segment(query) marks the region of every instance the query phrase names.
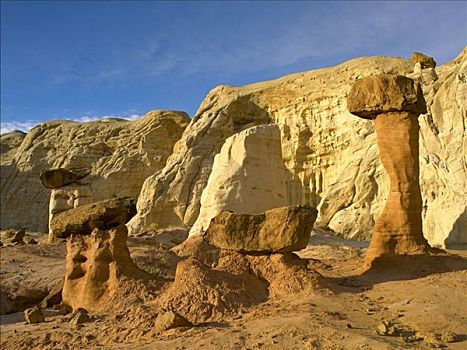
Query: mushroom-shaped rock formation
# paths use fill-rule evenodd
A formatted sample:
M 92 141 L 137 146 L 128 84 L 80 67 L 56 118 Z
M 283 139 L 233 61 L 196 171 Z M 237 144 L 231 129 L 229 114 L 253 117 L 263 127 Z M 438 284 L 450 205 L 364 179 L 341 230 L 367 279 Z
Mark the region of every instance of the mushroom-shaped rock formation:
M 420 86 L 412 79 L 398 75 L 375 75 L 356 81 L 352 87 L 347 99 L 348 108 L 351 113 L 360 117 L 374 120 L 375 129 L 381 161 L 390 178 L 390 190 L 384 210 L 376 222 L 371 242 L 366 255 L 365 262 L 368 267 L 378 257 L 397 254 L 414 254 L 427 252 L 430 247 L 422 232 L 422 201 L 419 182 L 419 130 L 418 115 L 426 112 L 426 106 Z
M 434 68 L 436 67 L 436 63 L 433 57 L 428 56 L 423 54 L 419 52 L 414 52 L 413 54 L 412 52 L 411 60 L 414 65 L 420 62 L 421 68 Z
M 52 217 L 50 224 L 49 242 L 57 238 L 64 238 L 68 237 L 72 234 L 89 235 L 95 229 L 109 229 L 127 223 L 136 213 L 136 209 L 135 200 L 129 197 L 114 198 L 96 202 L 61 212 Z

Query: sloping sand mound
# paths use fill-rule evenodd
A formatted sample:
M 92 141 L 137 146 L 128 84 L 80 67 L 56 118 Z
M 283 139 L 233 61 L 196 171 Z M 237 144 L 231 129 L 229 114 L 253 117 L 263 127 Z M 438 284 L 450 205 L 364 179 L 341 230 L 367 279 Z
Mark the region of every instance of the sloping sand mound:
M 221 251 L 217 267 L 210 268 L 194 258 L 190 258 L 178 263 L 175 280 L 157 299 L 155 303 L 158 308 L 171 307 L 193 322 L 217 321 L 229 314 L 241 313 L 248 307 L 265 301 L 270 297 L 280 297 L 303 292 L 309 293 L 319 289 L 322 276 L 307 267 L 307 261 L 299 258 L 295 254 L 247 255 L 231 251 Z

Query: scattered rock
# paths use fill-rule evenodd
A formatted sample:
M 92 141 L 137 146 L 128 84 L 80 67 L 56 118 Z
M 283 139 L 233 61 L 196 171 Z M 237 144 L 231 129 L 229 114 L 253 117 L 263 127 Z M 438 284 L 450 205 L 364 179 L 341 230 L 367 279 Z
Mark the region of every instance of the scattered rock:
M 448 343 L 452 343 L 458 341 L 458 335 L 455 333 L 451 331 L 444 331 L 441 335 L 441 341 Z
M 53 287 L 49 290 L 49 294 L 44 298 L 40 304 L 41 307 L 44 308 L 51 307 L 55 305 L 60 304 L 62 301 L 62 293 L 64 281 L 62 279 L 62 281 Z
M 397 334 L 397 329 L 388 321 L 384 321 L 378 325 L 377 328 L 377 334 L 385 336 L 393 336 Z
M 25 234 L 25 230 L 26 229 L 22 228 L 15 231 L 10 239 L 10 242 L 13 243 L 20 244 L 24 244 L 23 237 L 24 239 Z
M 81 206 L 60 213 L 52 217 L 50 224 L 50 233 L 53 237 L 60 238 L 66 238 L 72 234 L 89 235 L 95 229 L 109 229 L 125 223 L 136 213 L 136 207 L 133 199 L 128 197 L 118 198 L 109 199 Z
M 185 318 L 176 312 L 171 310 L 161 310 L 158 315 L 155 324 L 155 329 L 158 333 L 169 329 L 181 327 L 193 327 L 193 324 Z
M 414 52 L 413 54 L 412 52 L 411 60 L 414 65 L 418 63 L 420 63 L 422 68 L 434 68 L 436 67 L 436 63 L 433 57 L 428 56 L 423 54 L 419 52 Z
M 24 239 L 24 242 L 28 245 L 34 245 L 39 243 L 35 240 L 35 239 L 31 237 L 28 237 Z
M 69 322 L 70 325 L 76 327 L 81 324 L 87 322 L 91 319 L 89 315 L 87 310 L 83 308 L 78 308 L 73 314 L 71 319 Z
M 317 215 L 317 210 L 309 206 L 297 206 L 272 209 L 260 214 L 238 214 L 226 211 L 222 212 L 213 219 L 205 235 L 205 237 L 210 244 L 224 249 L 247 252 L 289 252 L 301 250 L 307 246 L 313 225 Z
M 41 308 L 37 306 L 24 310 L 24 315 L 25 321 L 29 324 L 33 324 L 38 323 L 45 322 L 45 317 L 43 313 Z

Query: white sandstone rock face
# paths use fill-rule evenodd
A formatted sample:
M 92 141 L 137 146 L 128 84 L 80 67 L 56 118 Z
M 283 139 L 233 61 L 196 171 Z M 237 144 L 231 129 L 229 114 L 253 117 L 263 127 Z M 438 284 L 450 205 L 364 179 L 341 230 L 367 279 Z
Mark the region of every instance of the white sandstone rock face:
M 135 233 L 154 228 L 189 227 L 194 224 L 200 211 L 202 191 L 206 188 L 215 157 L 227 137 L 253 125 L 276 123 L 281 131 L 282 153 L 285 165 L 291 174 L 286 187 L 288 205 L 308 204 L 319 207 L 319 215 L 315 226 L 331 228 L 339 235 L 350 238 L 367 239 L 371 236 L 374 224 L 384 205 L 389 187 L 389 181 L 378 158 L 373 123 L 352 116 L 347 110 L 346 97 L 355 79 L 375 74 L 391 73 L 410 76 L 416 74 L 421 81 L 429 112 L 420 116 L 421 132 L 420 143 L 421 189 L 425 207 L 423 214 L 425 235 L 433 245 L 467 242 L 466 215 L 466 107 L 466 49 L 458 57 L 450 63 L 436 68 L 418 69 L 415 73 L 413 63 L 409 60 L 385 57 L 370 57 L 358 58 L 336 66 L 287 76 L 276 80 L 239 87 L 220 86 L 210 92 L 176 146 L 164 169 L 146 180 L 137 204 L 138 213 L 129 223 L 130 232 Z
M 201 197 L 201 204 L 200 213 L 190 232 L 190 236 L 200 235 L 207 230 L 212 219 L 223 210 L 246 214 L 254 214 L 274 208 L 287 206 L 287 199 L 286 184 L 289 177 L 282 158 L 280 130 L 277 125 L 270 124 L 252 127 L 242 131 L 226 139 L 219 153 L 215 156 L 212 171 Z
M 1 228 L 22 227 L 32 231 L 48 232 L 48 212 L 53 212 L 108 198 L 130 196 L 136 198 L 144 181 L 147 177 L 163 168 L 177 141 L 190 120 L 186 113 L 167 111 L 153 111 L 134 122 L 121 119 L 107 119 L 85 123 L 66 121 L 52 121 L 41 124 L 30 130 L 25 137 L 18 133 L 1 135 L 2 150 L 1 169 Z M 70 185 L 51 191 L 43 187 L 39 179 L 41 171 L 54 168 L 63 168 L 70 169 L 87 168 L 91 170 L 91 174 L 84 178 L 81 186 Z M 23 136 L 21 143 L 17 142 Z

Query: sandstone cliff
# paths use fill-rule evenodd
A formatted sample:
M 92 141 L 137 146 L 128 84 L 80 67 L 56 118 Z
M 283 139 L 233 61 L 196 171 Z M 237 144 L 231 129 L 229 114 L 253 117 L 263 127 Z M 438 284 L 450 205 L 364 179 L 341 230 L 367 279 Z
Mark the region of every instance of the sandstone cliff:
M 352 84 L 356 79 L 371 75 L 388 73 L 415 76 L 422 81 L 429 112 L 420 117 L 421 128 L 420 149 L 421 187 L 424 204 L 424 233 L 433 245 L 443 245 L 445 241 L 467 242 L 465 211 L 466 205 L 466 138 L 465 131 L 466 109 L 466 49 L 459 57 L 447 65 L 415 71 L 412 61 L 399 58 L 379 57 L 358 58 L 336 66 L 288 76 L 272 81 L 253 84 L 242 87 L 219 86 L 210 92 L 178 142 L 164 169 L 146 180 L 137 204 L 138 213 L 128 225 L 132 234 L 149 229 L 169 227 L 185 227 L 193 225 L 199 215 L 201 195 L 208 181 L 215 157 L 228 137 L 250 126 L 275 122 L 281 130 L 282 153 L 285 165 L 292 175 L 286 185 L 288 205 L 306 204 L 319 205 L 318 226 L 330 228 L 341 236 L 368 239 L 371 235 L 375 220 L 380 214 L 389 189 L 389 181 L 378 158 L 374 128 L 371 122 L 354 118 L 347 112 L 346 97 Z
M 17 132 L 1 135 L 1 228 L 22 227 L 32 231 L 47 232 L 50 190 L 43 187 L 39 179 L 41 171 L 53 168 L 88 168 L 92 173 L 85 178 L 88 190 L 95 201 L 113 197 L 126 196 L 137 197 L 143 182 L 147 177 L 163 168 L 167 159 L 172 152 L 174 144 L 178 140 L 189 121 L 189 117 L 184 112 L 153 111 L 135 121 L 129 121 L 117 119 L 107 119 L 85 123 L 66 121 L 51 121 L 36 126 L 25 135 Z
M 228 138 L 215 158 L 212 171 L 209 177 L 208 183 L 201 196 L 201 207 L 199 216 L 190 231 L 190 236 L 201 234 L 207 230 L 212 219 L 223 210 L 227 210 L 238 213 L 255 214 L 270 209 L 287 205 L 286 190 L 285 185 L 288 178 L 288 172 L 283 163 L 281 149 L 280 131 L 276 124 L 251 127 Z

